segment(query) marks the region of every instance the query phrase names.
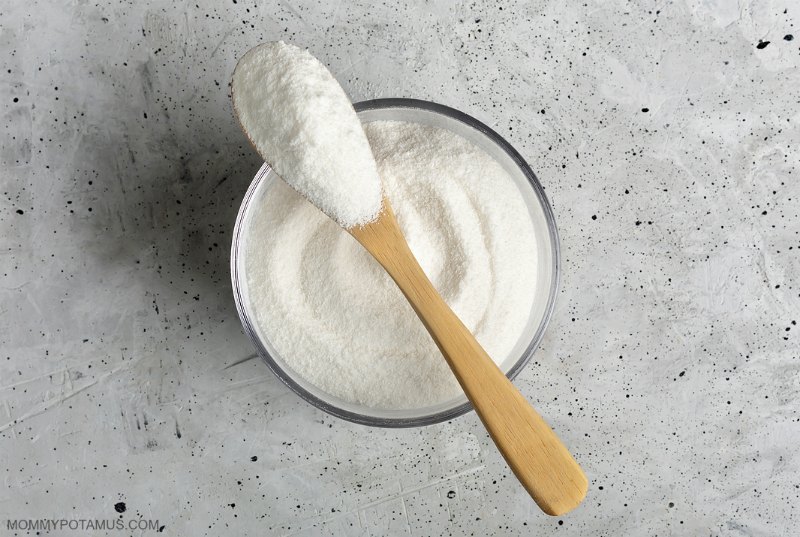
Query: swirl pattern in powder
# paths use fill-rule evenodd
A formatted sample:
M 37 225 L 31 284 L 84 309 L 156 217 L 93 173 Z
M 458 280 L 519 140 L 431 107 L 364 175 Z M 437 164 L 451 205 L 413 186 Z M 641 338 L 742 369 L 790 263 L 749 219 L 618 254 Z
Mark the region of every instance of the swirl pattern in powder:
M 284 183 L 277 181 L 255 213 L 245 243 L 248 286 L 258 327 L 273 345 L 285 364 L 306 380 L 334 396 L 371 407 L 400 409 L 425 407 L 456 397 L 462 392 L 436 346 L 395 284 L 371 256 L 346 232 Z M 530 316 L 536 285 L 536 241 L 530 216 L 516 184 L 497 162 L 466 140 L 450 131 L 413 123 L 380 121 L 364 125 L 387 195 L 391 199 L 402 230 L 417 259 L 441 295 L 498 364 L 506 359 L 520 340 Z

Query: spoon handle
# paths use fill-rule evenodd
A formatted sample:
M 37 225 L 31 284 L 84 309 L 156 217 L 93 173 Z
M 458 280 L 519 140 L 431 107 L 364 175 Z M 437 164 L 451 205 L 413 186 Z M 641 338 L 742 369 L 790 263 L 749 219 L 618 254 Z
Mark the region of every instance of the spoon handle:
M 497 447 L 518 479 L 543 511 L 550 515 L 561 515 L 575 508 L 585 496 L 589 482 L 580 467 L 553 431 L 497 366 L 437 292 L 414 257 L 397 223 L 390 205 L 385 201 L 384 209 L 377 221 L 362 227 L 347 230 L 369 251 L 391 276 L 408 300 L 439 348 Z

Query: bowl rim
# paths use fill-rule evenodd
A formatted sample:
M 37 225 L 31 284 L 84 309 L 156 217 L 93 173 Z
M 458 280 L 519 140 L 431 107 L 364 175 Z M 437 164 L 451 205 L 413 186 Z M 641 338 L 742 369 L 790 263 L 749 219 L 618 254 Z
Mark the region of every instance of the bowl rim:
M 410 417 L 380 417 L 362 414 L 341 408 L 317 397 L 298 384 L 273 358 L 260 339 L 245 309 L 240 280 L 238 261 L 244 217 L 251 200 L 260 184 L 271 171 L 270 164 L 264 163 L 256 174 L 244 196 L 236 218 L 231 245 L 231 279 L 236 309 L 244 330 L 255 347 L 258 354 L 277 377 L 290 389 L 305 401 L 329 414 L 348 421 L 364 425 L 387 428 L 405 428 L 425 426 L 444 422 L 462 416 L 474 408 L 469 401 L 445 410 L 422 416 Z M 543 188 L 535 174 L 520 154 L 500 135 L 482 122 L 459 110 L 434 102 L 409 98 L 381 98 L 354 103 L 354 108 L 357 113 L 373 110 L 403 108 L 416 109 L 443 115 L 461 122 L 483 134 L 503 150 L 518 167 L 530 184 L 542 208 L 547 224 L 551 247 L 552 265 L 552 280 L 543 317 L 528 346 L 506 374 L 512 381 L 529 362 L 541 342 L 554 310 L 556 297 L 560 286 L 561 270 L 561 256 L 559 236 L 552 208 Z

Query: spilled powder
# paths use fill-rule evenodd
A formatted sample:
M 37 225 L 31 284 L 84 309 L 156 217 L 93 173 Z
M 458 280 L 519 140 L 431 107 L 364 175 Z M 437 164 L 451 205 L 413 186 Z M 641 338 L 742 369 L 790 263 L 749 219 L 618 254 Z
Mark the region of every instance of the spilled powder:
M 269 42 L 251 49 L 239 61 L 232 77 L 232 99 L 239 121 L 259 153 L 285 181 L 343 227 L 348 228 L 368 223 L 376 218 L 382 207 L 381 182 L 365 134 L 349 99 L 328 69 L 307 51 L 283 42 Z
M 245 264 L 250 305 L 256 316 L 257 329 L 271 342 L 287 366 L 317 387 L 344 400 L 373 407 L 393 409 L 417 408 L 443 402 L 463 393 L 439 351 L 395 284 L 373 258 L 348 234 L 285 184 L 276 180 L 260 207 L 254 207 L 252 221 L 244 239 Z M 533 225 L 526 206 L 513 179 L 491 157 L 461 137 L 445 130 L 406 122 L 380 121 L 364 125 L 386 191 L 414 254 L 441 295 L 497 363 L 505 361 L 523 334 L 533 305 L 536 283 L 536 245 Z

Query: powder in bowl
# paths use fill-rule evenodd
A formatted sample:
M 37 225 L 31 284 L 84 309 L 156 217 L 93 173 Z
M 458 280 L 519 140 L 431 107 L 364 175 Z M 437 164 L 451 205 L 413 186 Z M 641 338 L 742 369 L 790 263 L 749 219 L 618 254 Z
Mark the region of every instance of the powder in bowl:
M 274 182 L 261 207 L 256 207 L 243 241 L 244 261 L 250 305 L 260 332 L 269 340 L 287 368 L 327 393 L 353 403 L 381 409 L 409 409 L 429 406 L 455 397 L 462 392 L 437 348 L 396 285 L 372 257 L 349 235 L 282 182 Z M 529 319 L 536 290 L 536 240 L 531 217 L 515 182 L 497 162 L 470 142 L 448 130 L 407 122 L 378 121 L 364 125 L 388 196 L 410 247 L 436 288 L 496 362 L 504 362 L 520 339 Z

